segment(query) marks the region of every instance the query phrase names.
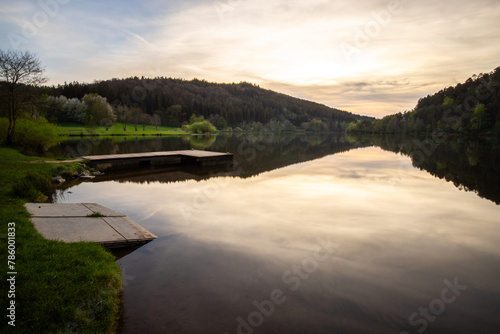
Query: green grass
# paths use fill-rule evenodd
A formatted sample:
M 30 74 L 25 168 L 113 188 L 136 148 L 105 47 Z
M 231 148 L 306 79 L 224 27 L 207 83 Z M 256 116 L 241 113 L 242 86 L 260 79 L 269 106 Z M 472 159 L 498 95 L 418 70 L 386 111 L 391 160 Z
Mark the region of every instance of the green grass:
M 35 230 L 23 205 L 25 201 L 37 199 L 40 195 L 52 190 L 47 181 L 53 174 L 69 173 L 79 169 L 78 163 L 50 164 L 41 162 L 29 163 L 40 158 L 23 156 L 15 149 L 0 147 L 0 203 L 0 261 L 4 264 L 1 275 L 0 288 L 2 292 L 0 299 L 4 315 L 0 327 L 0 333 L 110 333 L 115 330 L 120 303 L 121 275 L 113 255 L 100 246 L 92 243 L 66 243 L 46 240 Z M 15 261 L 16 281 L 15 301 L 16 309 L 15 329 L 7 324 L 6 310 L 11 299 L 7 297 L 8 286 L 7 281 L 7 227 L 9 222 L 15 222 L 16 257 Z
M 145 126 L 144 132 L 142 125 L 138 125 L 136 132 L 133 124 L 127 124 L 126 131 L 124 131 L 122 123 L 115 123 L 107 130 L 103 127 L 98 127 L 94 129 L 90 129 L 80 124 L 59 124 L 60 134 L 70 136 L 77 136 L 81 135 L 86 136 L 92 135 L 107 136 L 150 136 L 178 134 L 185 134 L 188 133 L 179 128 L 162 126 L 157 127 L 150 125 Z

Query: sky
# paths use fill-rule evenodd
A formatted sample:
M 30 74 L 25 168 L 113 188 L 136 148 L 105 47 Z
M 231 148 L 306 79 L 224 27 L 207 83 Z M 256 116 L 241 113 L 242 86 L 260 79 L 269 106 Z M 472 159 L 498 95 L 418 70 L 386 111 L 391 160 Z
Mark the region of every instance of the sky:
M 474 74 L 490 72 L 500 65 L 500 0 L 202 0 L 109 0 L 2 0 L 0 4 L 0 49 L 27 50 L 36 54 L 45 67 L 49 85 L 73 81 L 86 82 L 134 76 L 182 78 L 188 80 L 196 78 L 214 82 L 251 82 L 262 87 L 355 113 L 379 117 L 412 109 L 420 98 L 464 81 Z

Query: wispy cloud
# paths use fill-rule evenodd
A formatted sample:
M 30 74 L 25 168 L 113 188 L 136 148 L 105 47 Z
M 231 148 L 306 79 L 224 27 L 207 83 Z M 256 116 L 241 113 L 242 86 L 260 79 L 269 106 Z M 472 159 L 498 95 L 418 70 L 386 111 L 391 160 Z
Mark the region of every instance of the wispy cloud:
M 153 48 L 154 48 L 154 45 L 149 42 L 144 38 L 138 34 L 125 30 L 127 33 L 136 39 L 143 43 L 147 46 Z

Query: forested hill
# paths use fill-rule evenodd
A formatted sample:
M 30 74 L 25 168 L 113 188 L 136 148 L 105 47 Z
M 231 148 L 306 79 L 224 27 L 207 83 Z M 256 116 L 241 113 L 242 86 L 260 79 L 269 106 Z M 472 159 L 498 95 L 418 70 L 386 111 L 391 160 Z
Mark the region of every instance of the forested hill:
M 361 132 L 394 133 L 411 133 L 441 131 L 460 134 L 475 133 L 500 134 L 500 67 L 497 67 L 493 72 L 471 76 L 465 83 L 460 83 L 453 87 L 448 87 L 434 94 L 420 99 L 414 109 L 408 112 L 387 116 L 382 119 L 371 122 L 365 121 L 350 125 L 349 130 Z
M 315 130 L 341 130 L 346 127 L 349 122 L 368 118 L 325 106 L 320 104 L 288 96 L 247 83 L 219 84 L 196 79 L 190 81 L 168 78 L 159 78 L 151 79 L 134 77 L 126 79 L 114 79 L 87 84 L 75 82 L 55 87 L 44 87 L 44 92 L 51 96 L 62 96 L 81 99 L 85 95 L 89 93 L 95 93 L 105 97 L 115 110 L 119 120 L 121 114 L 142 113 L 150 116 L 159 115 L 163 125 L 174 126 L 180 126 L 190 118 L 192 114 L 200 115 L 216 124 L 226 122 L 229 127 L 242 127 L 255 125 L 259 126 L 271 124 L 283 128 L 291 127 Z

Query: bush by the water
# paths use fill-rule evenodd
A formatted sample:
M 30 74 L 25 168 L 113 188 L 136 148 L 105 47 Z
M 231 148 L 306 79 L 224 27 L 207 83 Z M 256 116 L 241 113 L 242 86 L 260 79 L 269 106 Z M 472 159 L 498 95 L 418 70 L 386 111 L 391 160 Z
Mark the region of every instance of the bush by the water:
M 26 147 L 38 150 L 46 150 L 59 142 L 57 127 L 53 124 L 49 123 L 45 118 L 41 117 L 37 119 L 27 118 L 21 118 L 17 119 L 13 142 L 17 146 L 22 147 Z M 7 118 L 0 118 L 0 142 L 5 142 L 7 136 L 8 120 Z
M 205 120 L 204 121 L 196 122 L 192 123 L 189 127 L 189 131 L 193 132 L 194 133 L 213 133 L 217 131 L 217 130 L 209 121 Z

